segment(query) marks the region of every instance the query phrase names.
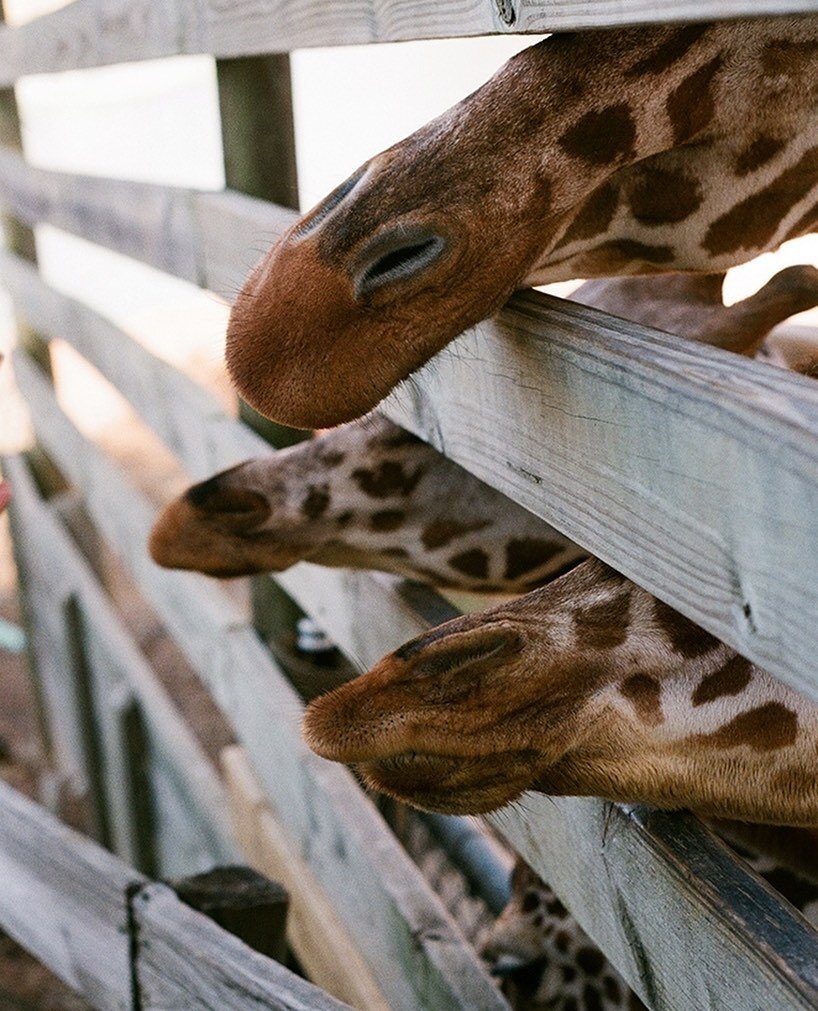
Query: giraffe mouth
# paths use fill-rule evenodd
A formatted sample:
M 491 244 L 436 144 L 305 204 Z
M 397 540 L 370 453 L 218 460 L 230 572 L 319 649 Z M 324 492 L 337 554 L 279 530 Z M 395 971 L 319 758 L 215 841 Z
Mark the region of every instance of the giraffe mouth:
M 355 767 L 368 786 L 410 805 L 425 810 L 450 814 L 485 814 L 514 800 L 535 782 L 543 759 L 536 751 L 520 750 L 475 757 L 413 751 L 402 752 L 373 762 L 357 763 Z

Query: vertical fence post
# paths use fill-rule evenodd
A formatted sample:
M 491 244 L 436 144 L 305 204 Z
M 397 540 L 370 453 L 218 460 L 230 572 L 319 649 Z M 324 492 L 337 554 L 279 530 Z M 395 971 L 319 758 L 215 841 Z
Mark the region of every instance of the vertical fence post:
M 65 673 L 71 678 L 89 794 L 90 822 L 91 834 L 102 846 L 112 850 L 112 835 L 100 737 L 92 672 L 89 665 L 85 641 L 85 621 L 81 603 L 76 594 L 70 594 L 63 606 L 63 617 L 70 655 L 71 669 Z
M 298 205 L 297 178 L 289 54 L 216 60 L 226 185 L 230 188 L 295 209 Z M 261 636 L 287 651 L 286 643 L 294 642 L 295 624 L 304 613 L 288 595 L 267 577 L 254 577 L 251 582 L 254 625 Z M 271 422 L 242 401 L 239 408 L 242 420 L 278 449 L 307 439 L 310 434 Z M 286 669 L 287 664 L 279 648 L 276 652 Z

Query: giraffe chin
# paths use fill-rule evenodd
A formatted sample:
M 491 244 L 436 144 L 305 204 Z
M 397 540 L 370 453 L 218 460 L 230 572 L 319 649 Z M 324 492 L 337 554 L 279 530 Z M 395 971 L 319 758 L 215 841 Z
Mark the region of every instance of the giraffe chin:
M 409 752 L 372 762 L 355 765 L 367 786 L 409 805 L 426 811 L 455 815 L 477 815 L 492 812 L 517 799 L 534 781 L 538 767 L 530 750 L 473 758 Z

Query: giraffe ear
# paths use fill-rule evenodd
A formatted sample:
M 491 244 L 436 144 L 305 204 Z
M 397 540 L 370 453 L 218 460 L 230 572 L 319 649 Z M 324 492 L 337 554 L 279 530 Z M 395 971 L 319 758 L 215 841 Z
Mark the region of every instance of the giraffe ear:
M 229 531 L 238 533 L 251 530 L 258 526 L 269 517 L 271 509 L 266 497 L 260 493 L 247 488 L 231 486 L 225 479 L 230 472 L 225 472 L 190 488 L 185 496 L 187 504 L 211 524 L 215 524 Z

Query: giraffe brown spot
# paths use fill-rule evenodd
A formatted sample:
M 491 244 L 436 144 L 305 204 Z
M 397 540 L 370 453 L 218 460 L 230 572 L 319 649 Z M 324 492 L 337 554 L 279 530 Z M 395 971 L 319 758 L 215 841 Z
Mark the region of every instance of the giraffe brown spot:
M 382 510 L 373 514 L 370 518 L 370 525 L 372 530 L 378 532 L 383 532 L 392 531 L 399 528 L 405 521 L 406 517 L 406 513 L 401 510 Z
M 712 120 L 715 112 L 715 103 L 711 88 L 715 76 L 723 64 L 720 54 L 691 74 L 677 86 L 667 99 L 667 111 L 673 131 L 675 145 L 680 145 L 690 140 L 705 129 Z
M 583 946 L 576 952 L 576 960 L 582 971 L 590 975 L 597 975 L 601 972 L 605 965 L 605 959 L 601 952 L 597 949 L 589 946 Z
M 599 994 L 595 987 L 590 983 L 586 983 L 583 989 L 583 999 L 584 1011 L 603 1011 L 603 1005 Z
M 326 511 L 330 502 L 330 497 L 328 486 L 325 485 L 321 486 L 311 486 L 308 491 L 302 503 L 301 508 L 302 512 L 310 519 L 319 519 Z
M 559 141 L 564 150 L 571 155 L 595 165 L 605 165 L 633 156 L 636 133 L 635 125 L 628 103 L 620 103 L 598 111 L 591 111 L 582 116 L 579 121 L 563 133 Z
M 486 578 L 488 574 L 488 556 L 484 550 L 476 548 L 461 553 L 452 557 L 449 561 L 450 566 L 463 574 L 476 578 Z
M 422 532 L 421 539 L 424 546 L 427 550 L 431 550 L 448 545 L 452 540 L 463 535 L 483 529 L 490 524 L 488 520 L 465 523 L 452 519 L 440 519 L 431 522 Z
M 705 249 L 714 255 L 732 253 L 740 249 L 752 250 L 764 248 L 773 238 L 787 212 L 810 193 L 816 184 L 818 173 L 818 146 L 806 152 L 797 163 L 783 172 L 765 188 L 740 202 L 710 225 L 703 244 Z
M 697 745 L 703 744 L 722 749 L 732 748 L 746 745 L 757 751 L 770 751 L 779 749 L 793 744 L 797 736 L 798 720 L 795 712 L 778 702 L 768 702 L 738 715 L 714 733 L 693 735 L 689 740 Z
M 619 194 L 617 188 L 607 180 L 603 185 L 597 188 L 584 203 L 566 231 L 563 237 L 556 248 L 560 248 L 574 241 L 591 238 L 604 233 L 611 223 L 619 201 Z
M 554 943 L 557 950 L 564 954 L 569 950 L 570 944 L 570 935 L 565 931 L 560 931 L 556 934 Z
M 606 998 L 613 1003 L 619 1003 L 621 1000 L 621 989 L 617 981 L 613 977 L 605 975 L 602 980 L 603 992 Z
M 561 545 L 538 538 L 521 538 L 511 540 L 506 547 L 506 564 L 505 577 L 510 580 L 516 579 L 533 570 L 546 564 L 562 550 Z
M 626 73 L 625 77 L 634 77 L 646 74 L 658 74 L 669 68 L 685 56 L 690 49 L 707 31 L 710 26 L 706 24 L 693 24 L 675 31 L 672 36 L 656 48 L 652 53 L 636 62 Z
M 682 171 L 658 168 L 638 176 L 628 195 L 628 201 L 633 215 L 639 222 L 651 226 L 680 222 L 686 219 L 700 207 L 703 199 L 700 183 Z
M 818 56 L 818 43 L 809 40 L 805 41 L 794 41 L 782 39 L 768 41 L 762 53 L 761 64 L 765 75 L 776 77 L 781 75 L 790 76 L 799 76 L 803 71 L 806 65 Z
M 533 919 L 533 926 L 538 929 L 542 927 L 543 923 L 543 914 L 538 912 Z
M 336 517 L 336 522 L 339 527 L 346 527 L 354 518 L 354 512 L 350 511 L 344 511 Z
M 352 477 L 364 493 L 374 498 L 384 498 L 398 495 L 407 496 L 414 490 L 423 473 L 423 467 L 417 467 L 413 473 L 407 473 L 400 462 L 392 461 L 383 461 L 374 468 L 370 469 L 360 468 L 352 472 Z
M 547 902 L 546 907 L 549 914 L 555 918 L 564 919 L 568 916 L 568 912 L 566 908 L 560 900 L 554 896 Z
M 539 907 L 539 896 L 537 892 L 533 891 L 527 891 L 523 897 L 522 905 L 521 908 L 523 913 L 527 914 L 532 912 Z
M 786 147 L 786 141 L 763 134 L 756 138 L 736 157 L 735 172 L 738 177 L 742 177 L 755 171 L 771 160 L 777 154 Z
M 667 635 L 674 650 L 686 657 L 696 657 L 706 654 L 720 645 L 719 640 L 702 629 L 670 606 L 655 597 L 654 602 L 654 612 L 657 623 L 661 631 Z
M 631 595 L 630 587 L 602 601 L 574 611 L 573 616 L 576 635 L 581 646 L 599 649 L 607 649 L 615 647 L 625 642 L 627 635 Z
M 408 552 L 406 549 L 399 547 L 390 547 L 388 548 L 379 549 L 380 554 L 397 558 L 404 558 L 408 557 Z
M 326 468 L 331 469 L 336 467 L 343 463 L 346 457 L 344 453 L 339 451 L 322 448 L 319 449 L 318 456 L 320 463 Z
M 563 982 L 570 983 L 576 979 L 577 971 L 573 966 L 567 965 L 562 965 L 560 968 Z
M 633 675 L 625 680 L 620 687 L 621 694 L 632 704 L 639 719 L 647 725 L 654 726 L 661 724 L 664 719 L 661 707 L 661 686 L 658 680 L 650 675 L 640 674 Z
M 703 678 L 693 693 L 692 700 L 694 707 L 710 702 L 721 697 L 735 695 L 742 691 L 750 682 L 752 675 L 752 664 L 743 657 L 736 655 L 717 670 Z

